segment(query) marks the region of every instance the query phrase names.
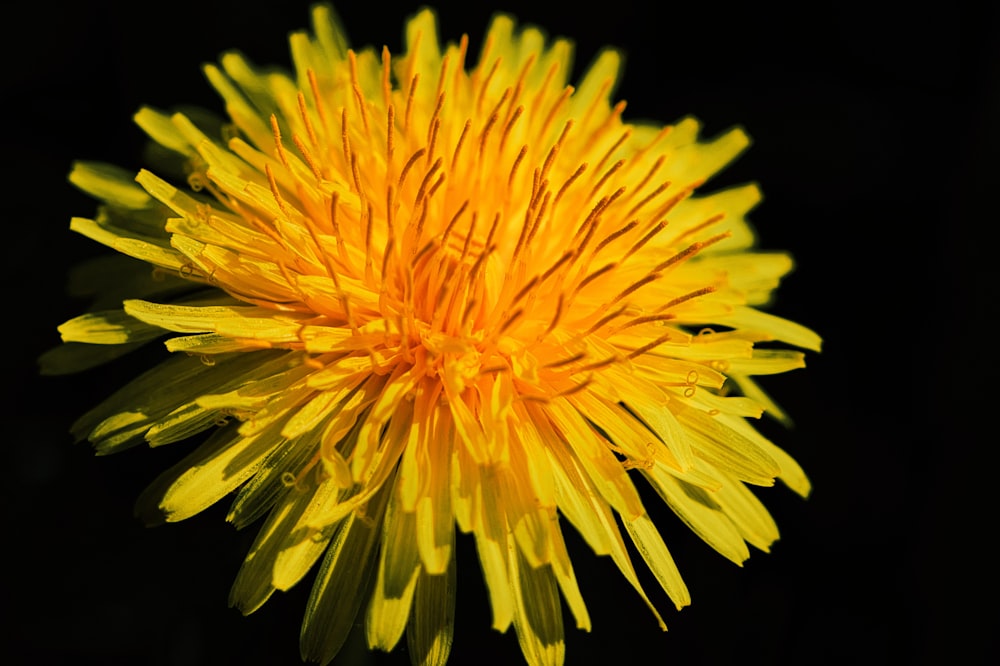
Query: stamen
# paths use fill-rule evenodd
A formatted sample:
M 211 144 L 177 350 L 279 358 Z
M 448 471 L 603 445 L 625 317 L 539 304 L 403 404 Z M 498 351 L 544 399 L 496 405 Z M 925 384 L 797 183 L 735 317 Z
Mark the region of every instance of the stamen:
M 538 231 L 542 225 L 543 218 L 548 209 L 551 192 L 546 190 L 536 216 L 535 217 L 529 233 L 524 245 L 524 247 L 530 247 Z
M 447 75 L 449 62 L 449 55 L 445 54 L 442 58 L 435 95 L 435 96 L 439 101 L 443 98 L 443 94 L 445 89 L 445 80 Z
M 427 139 L 428 149 L 426 159 L 429 161 L 434 155 L 434 150 L 438 133 L 441 125 L 440 116 L 440 112 L 443 105 L 444 97 L 443 92 L 437 99 L 437 103 L 428 124 L 428 132 Z
M 319 90 L 318 82 L 314 71 L 310 67 L 307 71 L 307 75 L 314 104 L 318 115 L 325 131 L 329 128 L 329 123 L 325 108 L 323 104 L 323 97 Z
M 454 227 L 469 205 L 470 202 L 467 198 L 461 205 L 449 222 L 442 234 L 442 243 L 446 242 L 446 240 Z M 473 219 L 472 225 L 474 228 L 475 220 Z M 420 240 L 418 235 L 416 240 Z M 473 217 L 477 214 L 473 213 Z
M 563 195 L 569 188 L 586 170 L 588 166 L 586 162 L 583 162 L 577 169 L 563 184 L 558 191 L 553 201 L 553 214 L 558 203 Z
M 496 250 L 496 244 L 491 244 L 484 249 L 477 258 L 470 272 L 470 281 L 474 281 L 478 280 L 478 275 L 488 256 Z
M 498 114 L 494 113 L 488 119 L 481 134 L 479 144 L 479 155 L 482 159 L 490 132 L 492 128 L 499 118 Z
M 631 135 L 632 132 L 631 128 L 625 130 L 619 138 L 608 150 L 595 167 L 595 170 L 600 170 L 604 163 L 612 157 L 612 156 Z
M 574 363 L 586 357 L 586 352 L 579 352 L 569 357 L 547 363 L 540 366 L 543 368 L 556 368 Z
M 265 173 L 271 190 L 272 196 L 281 212 L 285 217 L 290 219 L 290 214 L 281 196 L 275 179 L 269 164 L 265 164 Z M 282 242 L 280 238 L 277 241 Z
M 710 217 L 703 222 L 687 230 L 676 238 L 678 240 L 694 234 L 725 219 L 725 213 L 720 213 Z
M 467 34 L 463 34 L 460 39 L 458 50 L 458 56 L 455 70 L 453 86 L 457 89 L 459 88 L 461 76 L 465 74 L 464 66 L 468 48 L 469 38 Z
M 501 108 L 507 100 L 511 97 L 512 89 L 511 87 L 506 87 L 502 94 L 500 98 L 489 115 L 491 116 L 496 115 L 499 117 Z
M 300 90 L 297 95 L 297 99 L 300 116 L 302 119 L 312 146 L 317 146 L 318 142 L 316 134 L 310 118 L 310 116 L 304 94 Z
M 646 353 L 670 340 L 672 333 L 666 333 L 653 341 L 636 349 L 627 355 L 626 359 L 630 360 Z
M 493 63 L 489 71 L 478 90 L 476 104 L 476 111 L 477 115 L 482 115 L 482 106 L 484 102 L 487 89 L 501 62 L 501 58 L 498 57 Z M 491 40 L 486 44 L 489 46 L 492 40 Z
M 542 274 L 541 278 L 541 282 L 545 281 L 565 263 L 577 254 L 578 250 L 567 250 L 553 265 Z
M 666 220 L 660 220 L 638 241 L 632 245 L 622 258 L 623 261 L 634 254 L 651 240 L 668 225 Z
M 347 53 L 350 67 L 350 76 L 355 99 L 361 114 L 366 134 L 370 134 L 370 125 L 364 96 L 359 83 L 356 55 L 352 49 L 349 49 Z
M 498 330 L 497 335 L 501 335 L 516 321 L 524 315 L 524 309 L 519 309 L 514 311 L 503 323 Z
M 676 316 L 672 314 L 662 314 L 660 315 L 653 315 L 638 317 L 627 322 L 618 329 L 620 331 L 635 326 L 648 323 L 652 323 L 671 320 L 676 318 Z
M 662 206 L 654 211 L 649 217 L 652 219 L 662 218 L 674 208 L 677 204 L 686 199 L 702 184 L 702 180 L 687 186 L 665 202 Z
M 615 355 L 593 363 L 582 366 L 576 370 L 578 372 L 588 371 L 592 372 L 609 366 L 622 361 L 622 357 Z
M 419 205 L 425 197 L 427 188 L 436 172 L 441 168 L 443 162 L 442 158 L 438 157 L 425 174 L 414 200 L 414 205 Z
M 388 47 L 384 45 L 381 53 L 382 75 L 382 83 L 383 103 L 390 108 L 392 107 L 391 86 L 391 55 Z
M 333 192 L 331 196 L 330 209 L 331 232 L 333 236 L 339 240 L 341 238 L 339 226 L 337 218 L 337 212 L 339 201 L 339 193 Z
M 544 179 L 548 176 L 549 171 L 556 158 L 564 140 L 573 125 L 573 120 L 571 119 L 566 122 L 562 131 L 556 141 L 550 149 L 544 162 L 541 170 L 540 177 Z
M 653 272 L 638 280 L 630 285 L 609 302 L 615 303 L 623 299 L 642 287 L 660 278 L 660 274 Z
M 374 217 L 370 202 L 366 207 L 367 215 L 367 220 L 363 213 L 362 225 L 365 229 L 365 279 L 370 283 L 374 282 L 373 267 L 373 246 L 372 244 L 374 232 Z
M 398 185 L 401 191 L 402 190 L 405 179 L 411 169 L 416 162 L 425 152 L 425 148 L 421 148 L 414 152 L 404 165 L 398 180 Z
M 612 112 L 592 131 L 592 139 L 595 143 L 601 141 L 606 133 L 614 127 L 620 126 L 619 119 L 626 106 L 625 101 L 620 101 L 612 108 Z M 614 78 L 608 78 L 603 82 L 599 91 L 594 97 L 592 103 L 587 108 L 581 123 L 585 126 L 589 125 L 592 116 L 596 108 L 602 108 L 606 102 L 609 91 L 614 81 Z
M 360 197 L 364 201 L 366 197 L 362 185 L 360 170 L 358 164 L 358 154 L 352 151 L 351 155 L 351 159 L 350 163 L 353 177 L 353 182 Z
M 668 181 L 665 181 L 652 192 L 644 198 L 638 203 L 627 213 L 626 217 L 630 217 L 668 188 L 672 182 Z
M 468 254 L 472 238 L 474 237 L 477 220 L 478 215 L 474 213 L 471 218 L 470 221 L 469 229 L 465 235 L 463 246 L 459 260 L 459 264 L 463 264 Z
M 674 255 L 657 266 L 654 270 L 660 271 L 692 257 L 703 249 L 722 240 L 731 236 L 731 232 L 724 232 L 704 241 L 699 241 L 692 244 L 680 252 Z
M 608 179 L 624 166 L 626 160 L 619 160 L 610 167 L 598 181 L 591 190 L 590 197 L 595 196 Z
M 394 128 L 395 112 L 393 104 L 389 104 L 387 108 L 386 141 L 386 161 L 387 165 L 391 164 L 394 152 Z
M 621 228 L 604 238 L 597 246 L 594 251 L 595 255 L 607 245 L 623 235 L 627 233 L 637 226 L 638 222 L 637 220 L 633 220 Z
M 627 306 L 623 305 L 612 312 L 607 314 L 585 331 L 584 335 L 588 335 L 591 333 L 595 332 L 604 326 L 620 316 L 627 310 Z
M 395 192 L 392 186 L 388 185 L 386 193 L 386 223 L 389 243 L 395 238 Z
M 611 262 L 587 275 L 577 286 L 575 291 L 578 292 L 584 288 L 587 284 L 604 274 L 612 270 L 618 266 L 618 262 Z
M 698 297 L 706 295 L 715 292 L 717 289 L 713 286 L 708 286 L 703 288 L 690 292 L 682 296 L 673 299 L 664 305 L 657 309 L 658 312 L 665 311 L 670 309 L 680 304 Z
M 593 380 L 593 376 L 589 376 L 573 387 L 557 393 L 552 397 L 566 397 L 584 390 Z
M 518 168 L 526 154 L 527 150 L 527 145 L 523 145 L 513 163 L 509 174 L 507 187 L 511 188 Z
M 410 126 L 414 104 L 413 105 L 416 90 L 419 79 L 419 73 L 413 74 L 407 96 L 407 100 L 404 113 L 404 128 L 403 133 L 408 134 L 410 130 Z M 410 65 L 412 68 L 412 58 Z
M 342 140 L 342 148 L 346 166 L 350 166 L 352 153 L 350 140 L 348 132 L 348 123 L 346 106 L 341 109 L 341 122 L 342 126 L 341 130 Z
M 516 305 L 527 293 L 532 290 L 541 278 L 537 275 L 530 280 L 519 290 L 511 301 L 509 305 L 510 306 Z
M 283 147 L 281 139 L 281 134 L 277 119 L 274 113 L 270 115 L 270 122 L 274 138 L 276 155 L 285 167 L 289 168 L 288 160 Z
M 445 174 L 439 174 L 433 185 L 430 187 L 426 194 L 425 200 L 423 203 L 425 207 L 445 180 Z
M 561 93 L 547 115 L 537 135 L 543 137 L 547 135 L 551 124 L 554 120 L 559 110 L 567 101 L 572 94 L 574 90 L 573 86 L 566 86 Z
M 513 109 L 523 90 L 528 73 L 534 65 L 537 58 L 537 53 L 531 53 L 525 62 L 520 71 L 514 87 L 514 93 L 511 98 L 510 109 Z M 510 117 L 510 110 L 506 119 L 509 121 Z
M 452 158 L 452 169 L 457 168 L 458 157 L 467 135 L 471 127 L 471 120 L 467 119 L 456 145 Z
M 293 141 L 310 168 L 317 181 L 323 181 L 323 176 L 316 161 L 298 135 L 293 135 Z
M 643 178 L 632 191 L 634 195 L 642 191 L 655 174 L 660 168 L 665 161 L 665 155 L 660 155 Z
M 564 310 L 565 299 L 563 293 L 559 293 L 555 313 L 549 325 L 538 339 L 540 340 L 548 336 L 556 327 L 561 318 Z

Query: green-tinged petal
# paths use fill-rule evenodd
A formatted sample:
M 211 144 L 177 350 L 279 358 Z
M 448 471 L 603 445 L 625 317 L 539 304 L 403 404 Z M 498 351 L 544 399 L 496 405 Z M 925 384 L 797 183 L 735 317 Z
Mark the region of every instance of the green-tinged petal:
M 381 525 L 386 504 L 390 495 L 391 483 L 386 483 L 361 510 L 350 513 L 337 527 L 318 572 L 307 604 L 300 637 L 302 659 L 328 664 L 341 648 L 369 591 L 369 582 L 376 560 L 372 555 L 372 550 L 382 532 Z
M 413 608 L 406 631 L 408 648 L 412 664 L 416 666 L 446 666 L 453 642 L 456 590 L 456 562 L 454 557 L 450 557 L 444 573 L 432 576 L 422 569 L 418 577 L 413 599 Z
M 402 636 L 411 612 L 411 606 L 421 566 L 416 540 L 416 514 L 400 510 L 397 498 L 390 498 L 384 522 L 384 530 L 376 580 L 367 613 L 365 626 L 369 648 L 391 651 Z
M 193 386 L 210 390 L 227 379 L 209 371 L 209 366 L 197 358 L 175 356 L 147 371 L 78 419 L 71 430 L 78 440 L 89 439 L 102 452 L 110 452 L 137 443 L 148 429 L 162 417 L 192 400 L 188 389 Z M 232 370 L 235 376 L 257 365 L 259 359 L 247 356 L 241 357 L 233 356 L 221 360 L 222 367 Z
M 64 342 L 78 342 L 91 344 L 112 345 L 133 342 L 144 342 L 160 336 L 164 331 L 160 328 L 140 321 L 128 315 L 122 310 L 111 310 L 82 315 L 68 321 L 57 327 Z
M 143 209 L 153 204 L 153 200 L 134 181 L 134 174 L 115 166 L 101 163 L 87 162 L 75 162 L 69 176 L 70 182 L 89 194 L 110 204 L 128 209 Z
M 577 628 L 589 632 L 591 628 L 591 621 L 583 598 L 579 588 L 571 562 L 556 519 L 553 518 L 553 554 L 551 567 L 564 597 L 576 621 Z
M 441 408 L 432 409 L 435 415 L 432 419 L 424 413 L 431 407 L 423 405 L 434 396 L 425 394 L 417 399 L 415 421 L 426 424 L 428 429 L 422 440 L 407 447 L 407 453 L 413 452 L 411 470 L 407 470 L 405 453 L 400 466 L 401 503 L 405 505 L 404 497 L 410 484 L 417 485 L 421 487 L 414 495 L 414 506 L 417 516 L 416 537 L 424 572 L 429 575 L 443 575 L 455 557 L 453 551 L 455 520 L 451 508 L 451 465 L 454 435 L 448 410 Z M 418 460 L 415 452 L 426 446 L 426 459 Z
M 219 357 L 209 364 L 198 358 L 186 357 L 174 357 L 148 371 L 125 386 L 82 417 L 73 425 L 72 432 L 79 439 L 90 439 L 99 454 L 107 454 L 138 443 L 147 431 L 169 415 L 186 406 L 195 404 L 200 395 L 221 391 L 278 374 L 301 364 L 279 352 L 258 352 L 254 354 L 241 354 Z
M 317 560 L 323 553 L 330 538 L 330 530 L 318 531 L 308 527 L 310 509 L 318 505 L 338 503 L 344 496 L 346 492 L 337 484 L 335 479 L 327 478 L 319 483 L 302 512 L 291 525 L 275 560 L 272 576 L 272 583 L 276 589 L 287 591 L 300 581 L 309 571 Z
M 264 459 L 282 441 L 275 437 L 276 433 L 266 431 L 257 436 L 243 437 L 233 425 L 216 431 L 207 441 L 158 478 L 143 494 L 137 504 L 137 512 L 149 522 L 157 522 L 157 512 L 168 522 L 176 522 L 197 514 L 227 495 L 246 481 L 257 471 Z
M 127 300 L 125 304 L 125 312 L 139 320 L 172 331 L 186 333 L 202 333 L 213 332 L 230 337 L 262 340 L 274 344 L 287 344 L 299 342 L 298 332 L 302 322 L 310 317 L 291 312 L 279 313 L 267 308 L 252 306 L 188 306 L 152 303 L 138 300 Z
M 179 272 L 186 263 L 184 256 L 172 249 L 153 241 L 130 237 L 129 233 L 124 230 L 103 227 L 93 220 L 76 217 L 71 220 L 70 228 L 74 231 L 116 250 L 133 258 L 148 262 L 160 267 Z
M 646 472 L 646 476 L 670 507 L 684 523 L 710 546 L 728 559 L 741 566 L 750 554 L 740 533 L 711 494 L 700 488 L 682 482 L 664 471 L 658 466 Z M 738 480 L 731 482 L 743 486 Z
M 161 446 L 184 440 L 217 425 L 227 424 L 227 418 L 214 409 L 206 408 L 196 403 L 188 403 L 166 415 L 153 424 L 145 434 L 146 441 L 152 447 Z
M 504 633 L 514 619 L 516 601 L 513 596 L 510 578 L 508 552 L 510 537 L 503 508 L 498 507 L 494 489 L 477 483 L 477 496 L 474 506 L 479 509 L 478 514 L 474 513 L 472 520 L 478 555 L 489 595 L 493 618 L 493 629 Z
M 289 493 L 292 487 L 296 493 L 305 491 L 309 488 L 300 477 L 310 459 L 315 454 L 316 446 L 307 439 L 300 439 L 286 445 L 277 447 L 266 457 L 256 474 L 245 484 L 241 487 L 226 518 L 239 529 L 246 527 L 267 513 L 279 498 Z
M 565 648 L 561 606 L 558 589 L 550 566 L 531 567 L 517 548 L 512 545 L 510 555 L 511 582 L 514 587 L 514 597 L 516 601 L 515 624 L 519 643 L 526 660 L 530 666 L 562 666 L 565 655 Z
M 312 489 L 285 488 L 286 492 L 280 502 L 274 507 L 254 541 L 237 575 L 230 592 L 229 603 L 245 615 L 252 613 L 267 601 L 276 589 L 273 583 L 273 570 L 275 561 L 281 552 L 290 532 L 304 509 L 312 499 Z
M 41 355 L 38 360 L 40 373 L 44 375 L 58 375 L 71 374 L 84 371 L 112 361 L 145 344 L 143 342 L 114 345 L 96 345 L 80 343 L 66 343 L 48 350 Z

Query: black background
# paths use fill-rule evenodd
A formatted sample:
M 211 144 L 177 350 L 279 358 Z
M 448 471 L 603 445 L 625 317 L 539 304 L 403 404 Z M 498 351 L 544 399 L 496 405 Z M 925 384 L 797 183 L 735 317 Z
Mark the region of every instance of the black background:
M 595 558 L 571 529 L 565 530 L 595 629 L 578 633 L 567 616 L 567 663 L 846 663 L 983 663 L 996 659 L 993 468 L 988 464 L 997 441 L 986 386 L 995 359 L 987 313 L 998 285 L 991 241 L 998 211 L 988 203 L 997 179 L 1000 55 L 996 12 L 971 12 L 952 2 L 930 13 L 849 3 L 802 3 L 783 11 L 747 4 L 740 11 L 709 3 L 645 3 L 617 0 L 592 11 L 579 4 L 512 1 L 481 8 L 469 3 L 438 3 L 441 37 L 452 41 L 467 31 L 475 53 L 492 12 L 499 9 L 577 42 L 577 75 L 604 44 L 622 48 L 627 58 L 617 97 L 629 100 L 626 119 L 700 117 L 709 135 L 741 123 L 756 143 L 716 184 L 758 180 L 766 197 L 752 217 L 764 247 L 792 249 L 799 267 L 780 290 L 774 311 L 813 327 L 825 337 L 824 353 L 808 357 L 809 367 L 765 384 L 797 421 L 790 432 L 764 423 L 765 432 L 800 460 L 815 484 L 807 502 L 780 487 L 761 492 L 783 530 L 770 555 L 756 553 L 741 571 L 713 552 L 662 510 L 653 511 L 693 595 L 694 605 L 677 614 L 649 575 L 642 579 L 671 629 L 664 635 L 606 558 Z M 198 66 L 235 46 L 259 63 L 288 64 L 286 33 L 308 25 L 307 2 L 110 2 L 21 4 L 3 20 L 2 220 L 4 429 L 0 516 L 4 557 L 0 659 L 5 663 L 140 664 L 296 664 L 298 628 L 309 584 L 277 596 L 249 619 L 226 607 L 229 585 L 254 535 L 227 526 L 221 505 L 181 524 L 147 530 L 130 514 L 133 499 L 158 471 L 182 455 L 184 444 L 99 458 L 65 434 L 73 418 L 145 366 L 131 359 L 73 378 L 39 378 L 34 358 L 59 341 L 54 327 L 87 307 L 63 295 L 69 266 L 105 250 L 67 230 L 71 215 L 91 215 L 95 205 L 65 182 L 71 159 L 97 159 L 139 168 L 143 138 L 129 117 L 142 104 L 220 106 Z M 493 632 L 474 549 L 461 543 L 454 665 L 519 663 L 517 639 Z M 354 45 L 385 44 L 399 53 L 403 21 L 419 4 L 352 2 L 337 7 Z M 359 631 L 335 664 L 408 664 L 406 649 L 367 657 Z

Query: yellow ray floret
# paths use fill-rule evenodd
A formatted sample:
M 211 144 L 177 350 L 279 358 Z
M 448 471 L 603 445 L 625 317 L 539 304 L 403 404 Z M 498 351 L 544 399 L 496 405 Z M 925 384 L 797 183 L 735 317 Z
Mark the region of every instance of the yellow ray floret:
M 613 49 L 602 52 L 576 86 L 568 85 L 572 45 L 498 15 L 489 26 L 478 61 L 469 56 L 467 39 L 442 45 L 432 11 L 421 11 L 406 24 L 404 52 L 349 48 L 331 8 L 313 9 L 314 31 L 291 35 L 293 74 L 258 67 L 234 51 L 204 70 L 229 115 L 224 123 L 144 107 L 134 119 L 155 143 L 186 166 L 186 180 L 152 168 L 132 176 L 106 164 L 78 163 L 69 179 L 103 203 L 94 219 L 74 218 L 72 229 L 153 268 L 153 280 L 93 280 L 116 299 L 59 327 L 69 351 L 47 357 L 48 365 L 89 366 L 81 348 L 141 345 L 160 336 L 173 356 L 82 417 L 72 430 L 107 454 L 143 441 L 157 447 L 212 430 L 201 446 L 161 476 L 140 499 L 139 512 L 150 521 L 181 520 L 236 492 L 228 517 L 238 528 L 265 519 L 232 589 L 230 602 L 247 614 L 319 566 L 300 635 L 303 658 L 329 663 L 362 612 L 369 646 L 391 651 L 405 635 L 415 664 L 444 664 L 453 639 L 457 531 L 475 539 L 496 630 L 513 626 L 528 664 L 563 663 L 562 598 L 580 629 L 592 626 L 561 530 L 570 523 L 598 555 L 608 555 L 665 628 L 633 567 L 622 531 L 677 609 L 690 603 L 689 591 L 634 482 L 641 477 L 706 544 L 737 564 L 778 539 L 777 526 L 747 485 L 770 486 L 779 478 L 799 494 L 809 493 L 809 480 L 792 458 L 749 425 L 765 411 L 788 420 L 755 379 L 804 366 L 804 355 L 777 343 L 818 351 L 821 338 L 802 325 L 760 311 L 793 263 L 785 252 L 757 252 L 747 216 L 761 198 L 753 184 L 702 195 L 703 184 L 750 144 L 740 128 L 703 141 L 692 117 L 667 126 L 629 124 L 612 98 L 622 59 Z

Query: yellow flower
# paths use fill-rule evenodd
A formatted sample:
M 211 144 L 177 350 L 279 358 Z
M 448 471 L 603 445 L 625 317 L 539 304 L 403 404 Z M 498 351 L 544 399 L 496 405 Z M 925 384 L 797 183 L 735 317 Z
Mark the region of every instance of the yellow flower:
M 81 162 L 70 180 L 104 202 L 95 219 L 73 219 L 71 228 L 132 258 L 101 260 L 80 269 L 80 280 L 119 305 L 78 317 L 59 327 L 66 345 L 46 360 L 65 369 L 83 368 L 164 335 L 171 356 L 79 419 L 73 430 L 104 455 L 143 442 L 155 447 L 212 431 L 198 448 L 154 483 L 139 503 L 146 517 L 177 522 L 236 492 L 228 518 L 239 528 L 267 517 L 231 591 L 232 603 L 247 614 L 319 565 L 300 635 L 303 658 L 328 662 L 361 612 L 370 647 L 391 651 L 405 631 L 414 664 L 444 664 L 453 638 L 456 526 L 475 540 L 497 631 L 513 627 L 530 664 L 560 664 L 564 658 L 561 595 L 579 628 L 590 630 L 590 620 L 563 538 L 563 524 L 573 525 L 598 555 L 610 555 L 627 581 L 650 606 L 629 557 L 621 529 L 678 608 L 689 603 L 688 591 L 634 484 L 640 475 L 706 543 L 737 564 L 778 537 L 774 522 L 746 485 L 770 486 L 777 477 L 804 496 L 810 485 L 795 460 L 758 433 L 745 419 L 778 410 L 752 378 L 802 367 L 804 355 L 764 341 L 818 350 L 820 338 L 802 326 L 758 310 L 793 264 L 787 254 L 757 252 L 745 215 L 760 199 L 754 184 L 696 197 L 694 191 L 749 144 L 741 129 L 702 142 L 691 117 L 670 126 L 628 123 L 609 97 L 619 72 L 620 55 L 605 50 L 575 88 L 567 84 L 571 46 L 500 16 L 490 26 L 478 64 L 467 66 L 467 39 L 440 47 L 433 13 L 424 10 L 407 23 L 405 54 L 349 49 L 329 7 L 314 8 L 314 33 L 291 35 L 294 75 L 256 68 L 234 52 L 204 70 L 226 104 L 227 123 L 142 108 L 134 120 L 160 146 L 167 177 Z M 179 163 L 186 169 L 186 185 L 168 173 Z

